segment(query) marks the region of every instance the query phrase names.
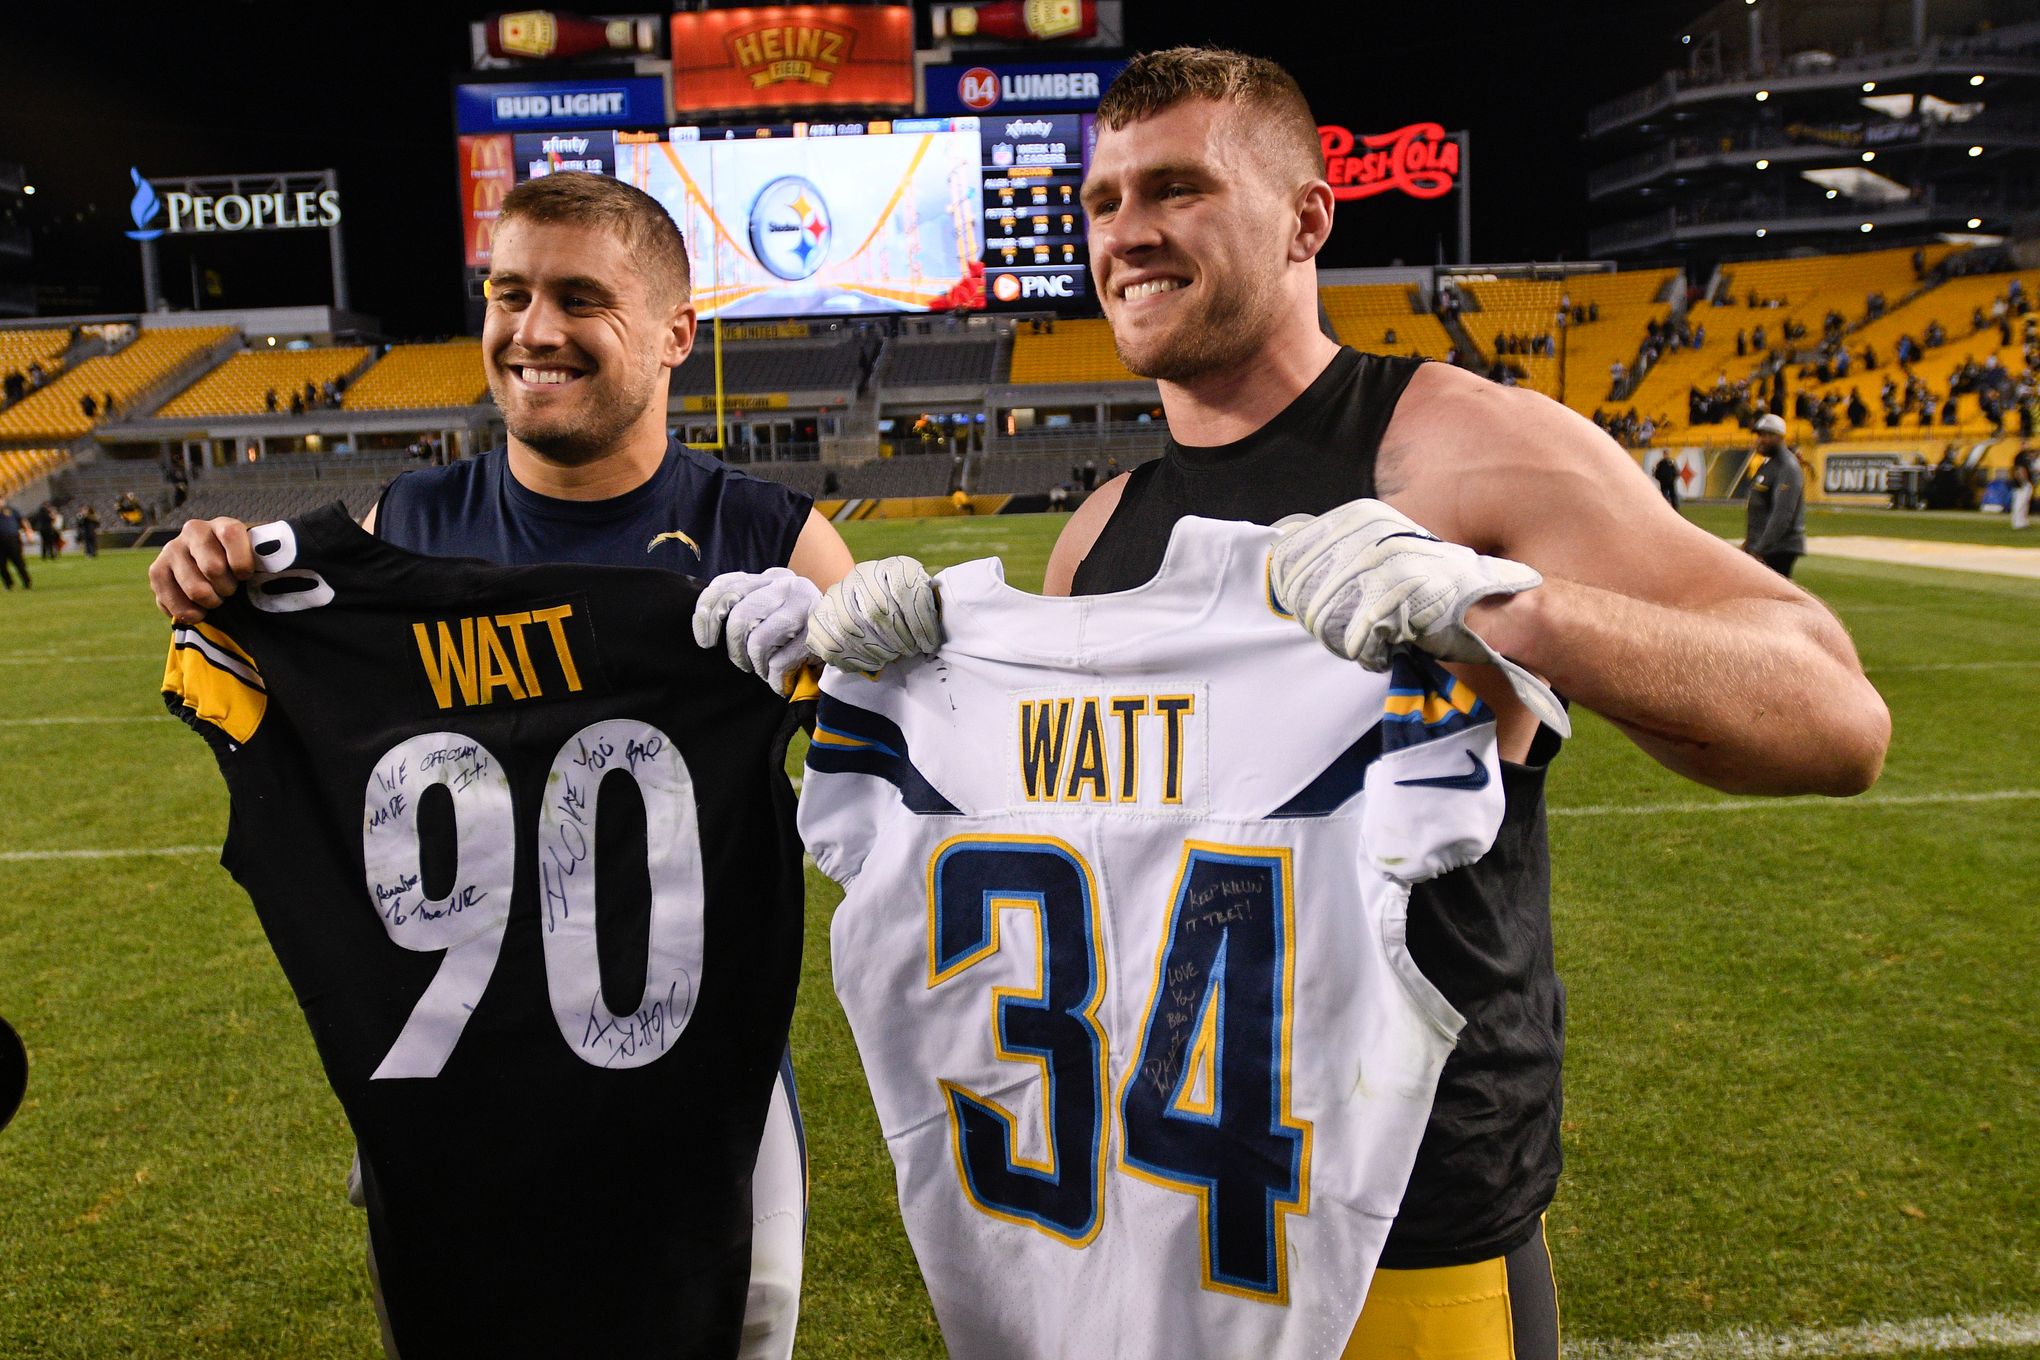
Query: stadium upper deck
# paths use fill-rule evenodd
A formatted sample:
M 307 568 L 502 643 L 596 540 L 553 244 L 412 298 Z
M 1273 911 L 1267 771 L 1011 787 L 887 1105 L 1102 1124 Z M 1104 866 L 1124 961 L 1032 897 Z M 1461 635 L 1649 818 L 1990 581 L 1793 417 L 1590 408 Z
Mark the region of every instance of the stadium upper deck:
M 1593 254 L 1617 257 L 1674 252 L 1700 260 L 1796 247 L 1837 250 L 1859 236 L 1916 243 L 1945 233 L 2004 232 L 2030 205 L 2040 162 L 2040 23 L 2020 0 L 1979 0 L 1963 7 L 1960 32 L 1922 4 L 1886 6 L 1809 6 L 1727 0 L 1693 22 L 1684 33 L 1688 65 L 1589 112 L 1588 140 L 1605 161 L 1589 178 L 1589 195 L 1603 223 L 1589 235 Z

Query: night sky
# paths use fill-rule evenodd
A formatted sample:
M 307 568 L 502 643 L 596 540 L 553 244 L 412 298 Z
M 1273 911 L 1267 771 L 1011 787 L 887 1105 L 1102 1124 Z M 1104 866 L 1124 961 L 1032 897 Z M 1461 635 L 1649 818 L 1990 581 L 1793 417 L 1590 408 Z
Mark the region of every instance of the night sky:
M 488 7 L 359 0 L 339 7 L 258 0 L 193 0 L 175 5 L 13 6 L 0 22 L 0 159 L 26 165 L 37 256 L 34 281 L 63 289 L 51 312 L 132 311 L 142 303 L 138 251 L 127 239 L 130 164 L 160 176 L 337 168 L 352 301 L 395 338 L 454 334 L 462 327 L 460 239 L 450 78 L 468 69 L 468 23 Z M 1472 131 L 1474 259 L 1490 262 L 1583 257 L 1586 237 L 1584 112 L 1592 104 L 1638 86 L 1682 61 L 1679 27 L 1707 7 L 1700 3 L 1575 0 L 1563 5 L 1232 4 L 1219 10 L 1128 0 L 1128 42 L 1137 48 L 1212 41 L 1275 58 L 1297 75 L 1319 120 L 1368 133 L 1428 120 Z M 195 271 L 206 307 L 325 303 L 330 297 L 324 232 L 245 234 L 191 246 L 183 238 L 160 241 L 164 289 L 175 305 L 190 305 Z M 1342 204 L 1323 264 L 1338 267 L 1452 259 L 1457 209 L 1450 197 L 1426 205 L 1391 196 Z M 1270 22 L 1276 14 L 1341 16 L 1314 21 Z

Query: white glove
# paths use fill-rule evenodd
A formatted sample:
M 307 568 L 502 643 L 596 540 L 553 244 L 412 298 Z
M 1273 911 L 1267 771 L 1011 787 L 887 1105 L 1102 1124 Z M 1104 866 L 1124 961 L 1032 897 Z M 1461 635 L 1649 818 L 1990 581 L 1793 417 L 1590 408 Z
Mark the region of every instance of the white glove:
M 806 642 L 814 657 L 838 669 L 874 673 L 905 657 L 935 652 L 941 642 L 938 599 L 932 579 L 922 563 L 904 556 L 857 564 L 844 579 L 828 590 L 812 613 Z
M 720 637 L 732 664 L 742 671 L 760 676 L 778 693 L 787 694 L 793 677 L 811 659 L 806 643 L 809 618 L 821 593 L 814 584 L 785 567 L 773 567 L 762 573 L 729 572 L 715 577 L 700 595 L 692 622 L 694 640 L 703 648 L 715 646 Z
M 1380 500 L 1361 498 L 1282 532 L 1271 555 L 1271 583 L 1277 600 L 1332 652 L 1374 671 L 1387 671 L 1393 646 L 1409 643 L 1440 659 L 1493 665 L 1502 670 L 1518 697 L 1546 725 L 1570 737 L 1570 722 L 1549 686 L 1504 657 L 1464 626 L 1465 613 L 1479 600 L 1516 594 L 1543 584 L 1536 570 L 1508 559 L 1483 556 L 1466 547 L 1442 541 Z

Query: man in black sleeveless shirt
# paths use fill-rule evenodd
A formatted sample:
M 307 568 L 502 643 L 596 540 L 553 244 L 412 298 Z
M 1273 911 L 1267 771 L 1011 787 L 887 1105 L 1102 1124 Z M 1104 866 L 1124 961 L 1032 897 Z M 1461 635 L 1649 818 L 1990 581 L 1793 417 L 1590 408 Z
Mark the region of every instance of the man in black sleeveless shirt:
M 695 334 L 685 243 L 657 200 L 612 178 L 566 173 L 529 181 L 506 195 L 495 240 L 483 340 L 485 375 L 508 428 L 508 445 L 473 459 L 397 477 L 363 525 L 416 553 L 482 558 L 503 565 L 582 563 L 648 566 L 713 578 L 695 620 L 695 641 L 708 646 L 727 638 L 732 661 L 778 683 L 797 650 L 807 611 L 797 602 L 839 579 L 852 565 L 848 548 L 802 494 L 724 466 L 669 439 L 666 427 L 671 371 L 688 357 Z M 798 1309 L 804 1231 L 805 1161 L 788 1066 L 775 1093 L 753 1181 L 752 1270 L 739 1360 L 784 1360 L 791 1352 Z M 180 623 L 194 622 L 236 590 L 255 568 L 247 526 L 233 518 L 189 522 L 150 568 L 158 608 Z
M 1809 596 L 1673 513 L 1619 447 L 1582 417 L 1529 390 L 1503 388 L 1450 366 L 1344 350 L 1319 330 L 1315 261 L 1334 213 L 1314 120 L 1296 83 L 1274 63 L 1219 50 L 1179 49 L 1139 56 L 1108 90 L 1084 195 L 1094 275 L 1121 361 L 1159 383 L 1171 435 L 1162 457 L 1099 487 L 1066 525 L 1047 567 L 1047 594 L 1123 591 L 1154 575 L 1175 521 L 1192 514 L 1269 523 L 1296 514 L 1319 517 L 1293 535 L 1347 566 L 1361 612 L 1336 611 L 1312 630 L 1342 655 L 1366 656 L 1365 625 L 1400 626 L 1469 682 L 1499 715 L 1508 815 L 1494 849 L 1479 863 L 1418 888 L 1410 907 L 1410 951 L 1466 1020 L 1348 1356 L 1555 1357 L 1557 1302 L 1540 1224 L 1558 1178 L 1564 995 L 1552 964 L 1543 768 L 1558 744 L 1493 665 L 1466 664 L 1467 656 L 1509 657 L 1612 722 L 1670 770 L 1739 793 L 1855 793 L 1875 780 L 1889 737 L 1889 717 L 1837 620 Z M 822 659 L 869 667 L 934 645 L 936 604 L 917 563 L 896 558 L 859 567 L 816 607 L 809 639 Z M 1818 709 L 1777 704 L 1779 693 L 1824 695 Z M 1432 600 L 1436 617 L 1411 618 L 1407 600 Z

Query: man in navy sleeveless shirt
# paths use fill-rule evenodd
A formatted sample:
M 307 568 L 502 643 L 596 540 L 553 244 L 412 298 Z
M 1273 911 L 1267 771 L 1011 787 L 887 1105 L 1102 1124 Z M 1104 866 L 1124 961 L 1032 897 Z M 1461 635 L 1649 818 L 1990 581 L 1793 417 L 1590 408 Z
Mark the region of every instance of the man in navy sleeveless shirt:
M 474 557 L 505 565 L 564 563 L 651 566 L 711 581 L 697 616 L 696 641 L 712 644 L 726 628 L 732 661 L 778 683 L 802 657 L 808 603 L 852 566 L 848 548 L 804 494 L 734 470 L 669 438 L 666 428 L 671 373 L 690 353 L 695 331 L 685 244 L 658 202 L 613 178 L 568 173 L 531 180 L 506 196 L 494 244 L 482 349 L 486 375 L 508 430 L 508 444 L 472 460 L 401 474 L 387 488 L 363 525 L 397 545 L 422 553 Z M 742 1358 L 781 1360 L 790 1355 L 798 1305 L 805 1209 L 805 1158 L 787 1065 L 768 1118 L 753 1185 L 753 1263 Z M 196 621 L 254 571 L 246 525 L 231 519 L 189 522 L 149 570 L 158 607 L 179 622 Z
M 1540 1222 L 1558 1180 L 1563 997 L 1553 966 L 1542 784 L 1561 717 L 1530 670 L 1611 722 L 1669 770 L 1732 793 L 1853 795 L 1876 779 L 1890 735 L 1889 716 L 1837 619 L 1811 597 L 1673 513 L 1616 443 L 1583 418 L 1531 390 L 1501 388 L 1457 367 L 1356 354 L 1320 330 L 1316 263 L 1335 210 L 1314 119 L 1296 82 L 1272 62 L 1222 50 L 1182 48 L 1138 56 L 1100 101 L 1097 142 L 1083 190 L 1094 279 L 1122 363 L 1158 381 L 1171 436 L 1160 459 L 1101 486 L 1066 524 L 1046 569 L 1046 594 L 1122 591 L 1152 577 L 1176 520 L 1190 514 L 1265 522 L 1311 515 L 1276 548 L 1272 583 L 1279 599 L 1332 650 L 1382 670 L 1381 643 L 1411 642 L 1438 656 L 1496 710 L 1508 805 L 1501 837 L 1481 862 L 1426 885 L 1410 910 L 1411 955 L 1468 1021 L 1442 1079 L 1415 1168 L 1347 1355 L 1549 1360 L 1557 1354 L 1557 1305 Z M 821 660 L 868 671 L 939 642 L 938 603 L 919 564 L 900 558 L 860 565 L 815 608 L 809 638 Z

